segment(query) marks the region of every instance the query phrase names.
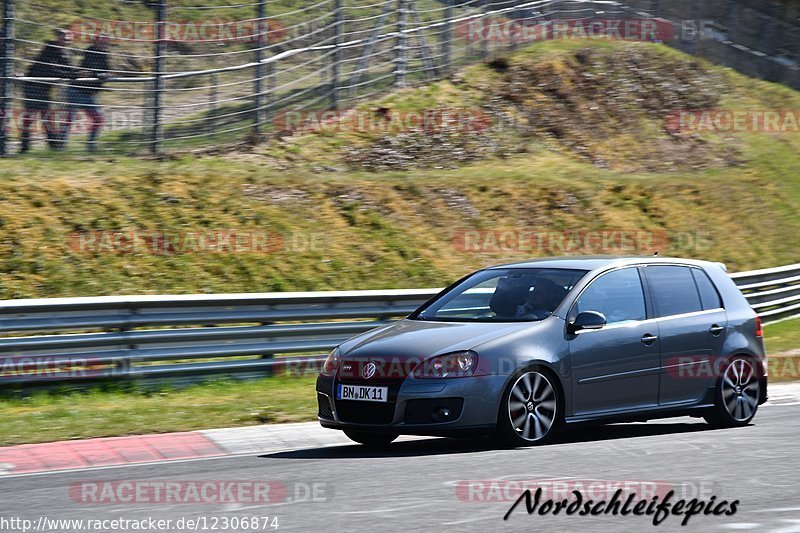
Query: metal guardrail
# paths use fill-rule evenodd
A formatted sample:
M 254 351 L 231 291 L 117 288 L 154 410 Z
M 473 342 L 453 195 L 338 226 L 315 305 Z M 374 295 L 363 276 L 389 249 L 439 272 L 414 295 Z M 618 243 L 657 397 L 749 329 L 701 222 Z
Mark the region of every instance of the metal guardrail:
M 756 312 L 758 312 L 764 322 L 768 323 L 794 317 L 800 316 L 800 263 L 787 266 L 732 274 L 732 278 L 742 291 Z
M 219 375 L 265 375 L 279 368 L 314 374 L 324 356 L 285 357 L 292 354 L 318 354 L 332 348 L 351 336 L 391 322 L 410 313 L 441 289 L 162 296 L 139 296 L 16 300 L 0 302 L 0 336 L 0 369 L 0 385 L 48 386 L 68 382 L 121 378 L 133 379 L 162 377 L 190 381 L 203 377 Z M 731 276 L 766 323 L 800 315 L 800 264 L 736 274 Z
M 285 358 L 276 355 L 320 353 L 329 350 L 351 336 L 388 323 L 411 312 L 439 289 L 406 290 L 161 296 L 139 296 L 13 300 L 0 303 L 0 336 L 0 368 L 0 384 L 48 384 L 109 378 L 140 378 L 163 377 L 190 380 L 209 375 L 257 373 L 261 376 L 279 366 L 318 365 L 322 357 Z

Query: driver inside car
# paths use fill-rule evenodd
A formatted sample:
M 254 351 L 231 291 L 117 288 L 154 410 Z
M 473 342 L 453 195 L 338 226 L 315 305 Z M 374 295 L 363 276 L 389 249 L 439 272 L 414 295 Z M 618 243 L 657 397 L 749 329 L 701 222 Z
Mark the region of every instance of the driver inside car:
M 541 320 L 551 315 L 563 296 L 564 290 L 552 281 L 546 278 L 540 278 L 535 285 L 532 292 L 528 292 L 523 303 L 516 308 L 516 317 Z

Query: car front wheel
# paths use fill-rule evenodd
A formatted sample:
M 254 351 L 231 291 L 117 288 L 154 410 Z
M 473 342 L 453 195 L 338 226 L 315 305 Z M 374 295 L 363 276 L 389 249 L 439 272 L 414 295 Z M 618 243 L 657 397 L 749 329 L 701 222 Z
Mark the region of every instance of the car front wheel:
M 552 377 L 539 370 L 527 370 L 515 378 L 504 393 L 498 419 L 497 435 L 504 443 L 516 446 L 525 446 L 541 444 L 550 439 L 560 417 L 558 391 Z

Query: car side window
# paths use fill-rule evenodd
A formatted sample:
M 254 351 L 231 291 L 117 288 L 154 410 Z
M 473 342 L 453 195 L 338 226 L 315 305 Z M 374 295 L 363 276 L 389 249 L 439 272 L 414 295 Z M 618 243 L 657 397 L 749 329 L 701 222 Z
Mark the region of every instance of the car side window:
M 702 305 L 704 310 L 723 308 L 719 294 L 712 282 L 704 271 L 693 267 L 692 271 L 701 300 Z
M 606 318 L 608 324 L 646 319 L 646 315 L 644 294 L 638 268 L 623 268 L 603 275 L 593 281 L 583 292 L 576 301 L 576 309 L 573 313 L 573 317 L 583 311 L 594 311 L 602 313 Z
M 682 266 L 646 266 L 646 275 L 654 301 L 655 310 L 658 317 L 663 317 L 701 311 L 703 308 L 691 268 Z

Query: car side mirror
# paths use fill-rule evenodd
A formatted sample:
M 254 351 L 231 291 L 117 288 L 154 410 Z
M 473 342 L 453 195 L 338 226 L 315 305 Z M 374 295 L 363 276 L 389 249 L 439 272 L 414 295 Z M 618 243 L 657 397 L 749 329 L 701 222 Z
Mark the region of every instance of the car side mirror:
M 575 333 L 584 330 L 595 330 L 603 328 L 607 322 L 606 318 L 602 313 L 594 311 L 585 311 L 578 314 L 576 318 L 568 325 L 570 333 Z

